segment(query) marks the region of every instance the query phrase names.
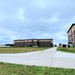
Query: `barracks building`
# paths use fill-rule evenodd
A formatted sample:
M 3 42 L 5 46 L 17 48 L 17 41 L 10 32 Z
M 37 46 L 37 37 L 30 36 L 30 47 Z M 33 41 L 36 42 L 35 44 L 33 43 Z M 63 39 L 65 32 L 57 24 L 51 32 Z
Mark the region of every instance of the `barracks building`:
M 68 44 L 73 44 L 71 45 L 75 46 L 75 23 L 73 23 L 67 32 L 68 34 Z
M 20 40 L 14 40 L 14 46 L 17 47 L 28 47 L 26 46 L 31 47 L 36 47 L 34 46 L 41 47 L 50 47 L 48 46 L 52 47 L 53 45 L 53 39 L 22 39 Z

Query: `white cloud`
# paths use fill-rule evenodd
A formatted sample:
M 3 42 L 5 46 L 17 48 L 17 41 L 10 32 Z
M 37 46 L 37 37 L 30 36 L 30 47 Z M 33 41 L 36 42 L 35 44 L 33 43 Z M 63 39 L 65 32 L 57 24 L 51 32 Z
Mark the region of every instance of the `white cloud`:
M 14 41 L 13 40 L 18 38 L 19 36 L 17 35 L 20 35 L 16 32 L 10 29 L 0 28 L 0 37 L 1 41 L 4 40 L 3 42 L 6 43 L 7 42 L 7 43 L 10 42 L 9 40 Z M 5 41 L 6 42 L 4 42 L 4 41 Z M 7 40 L 7 39 L 8 39 L 8 40 Z
M 17 16 L 18 19 L 24 21 L 25 19 L 24 15 L 24 11 L 21 7 L 18 11 Z
M 25 11 L 23 8 L 19 8 L 17 12 L 16 14 L 15 12 L 14 19 L 15 19 L 14 22 L 16 20 L 18 24 L 18 22 L 22 23 L 23 22 L 29 22 L 30 20 L 26 18 L 26 13 L 28 12 L 26 8 L 25 7 Z
M 22 8 L 18 8 L 20 9 L 16 12 L 15 10 L 15 13 L 11 13 L 10 15 L 9 11 L 7 14 L 5 11 L 0 11 L 0 22 L 5 22 L 5 20 L 13 22 L 19 24 L 17 23 L 22 23 L 24 21 L 30 21 L 26 18 L 25 17 L 25 13 L 23 9 Z
M 0 10 L 0 22 L 4 22 L 5 20 L 9 20 L 9 15 L 3 11 Z
M 57 18 L 59 17 L 54 16 L 53 17 L 49 19 L 43 18 L 41 18 L 41 21 L 49 23 L 57 23 L 61 21 Z
M 0 39 L 6 39 L 6 40 L 8 43 L 7 39 L 9 39 L 9 42 L 14 39 L 26 38 L 30 38 L 34 37 L 39 38 L 50 38 L 54 39 L 54 43 L 61 42 L 67 42 L 67 31 L 73 22 L 75 22 L 75 9 L 74 11 L 75 6 L 73 1 L 75 0 L 70 1 L 70 0 L 67 1 L 63 0 L 62 1 L 58 0 L 31 0 L 33 1 L 27 0 L 10 0 L 12 1 L 1 0 L 0 3 Z M 1 30 L 1 27 L 3 27 L 3 30 Z M 0 42 L 2 42 L 1 40 Z
M 66 32 L 62 31 L 59 32 L 54 35 L 58 38 L 57 39 L 62 41 L 63 40 L 67 40 L 69 38 L 64 36 L 66 35 L 64 34 L 68 34 Z
M 50 33 L 45 33 L 47 32 L 41 33 L 43 32 L 40 31 L 32 33 L 33 37 L 36 38 L 41 38 L 45 39 L 46 38 L 51 39 L 52 37 Z
M 47 6 L 47 5 L 45 0 L 35 0 L 35 2 L 39 7 L 43 8 Z
M 52 32 L 46 32 L 42 33 L 42 31 L 39 31 L 37 32 L 32 33 L 32 37 L 33 36 L 32 38 L 37 38 L 49 39 L 53 39 L 55 45 L 56 44 L 63 43 L 67 43 L 68 39 L 68 37 L 64 35 L 68 34 L 64 31 L 56 32 L 50 33 Z
M 49 23 L 55 23 L 59 22 L 59 19 L 57 17 L 53 17 L 50 19 L 46 21 Z
M 59 13 L 54 13 L 52 17 L 47 21 L 50 23 L 56 23 L 60 22 L 59 17 Z

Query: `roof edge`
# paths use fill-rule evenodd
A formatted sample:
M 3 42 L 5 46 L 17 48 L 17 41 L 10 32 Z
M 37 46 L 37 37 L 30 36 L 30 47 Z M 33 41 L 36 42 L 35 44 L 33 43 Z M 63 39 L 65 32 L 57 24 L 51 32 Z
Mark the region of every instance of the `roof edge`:
M 75 23 L 73 23 L 67 32 L 67 34 L 70 30 L 75 24 Z
M 17 39 L 19 40 L 15 40 L 13 41 L 17 41 L 28 40 L 54 40 L 52 39 Z

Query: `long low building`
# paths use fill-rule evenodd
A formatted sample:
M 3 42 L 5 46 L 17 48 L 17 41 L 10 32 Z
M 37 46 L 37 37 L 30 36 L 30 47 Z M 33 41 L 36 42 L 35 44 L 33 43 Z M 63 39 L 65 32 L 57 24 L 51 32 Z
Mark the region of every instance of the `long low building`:
M 24 39 L 20 40 L 14 40 L 14 46 L 19 47 L 23 47 L 27 46 L 31 47 L 35 46 L 40 47 L 46 47 L 51 46 L 52 48 L 53 44 L 53 39 Z

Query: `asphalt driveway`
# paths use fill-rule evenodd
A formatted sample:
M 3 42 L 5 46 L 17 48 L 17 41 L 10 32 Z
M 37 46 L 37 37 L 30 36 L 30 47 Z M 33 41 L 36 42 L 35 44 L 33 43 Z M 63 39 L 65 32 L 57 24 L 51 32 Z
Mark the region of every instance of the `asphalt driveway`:
M 32 65 L 41 66 L 56 67 L 67 68 L 71 68 L 75 69 L 75 54 L 68 53 L 57 51 L 56 52 L 57 47 L 54 47 L 43 51 L 39 51 L 26 53 L 11 54 L 0 54 L 0 62 L 14 63 L 19 64 Z

